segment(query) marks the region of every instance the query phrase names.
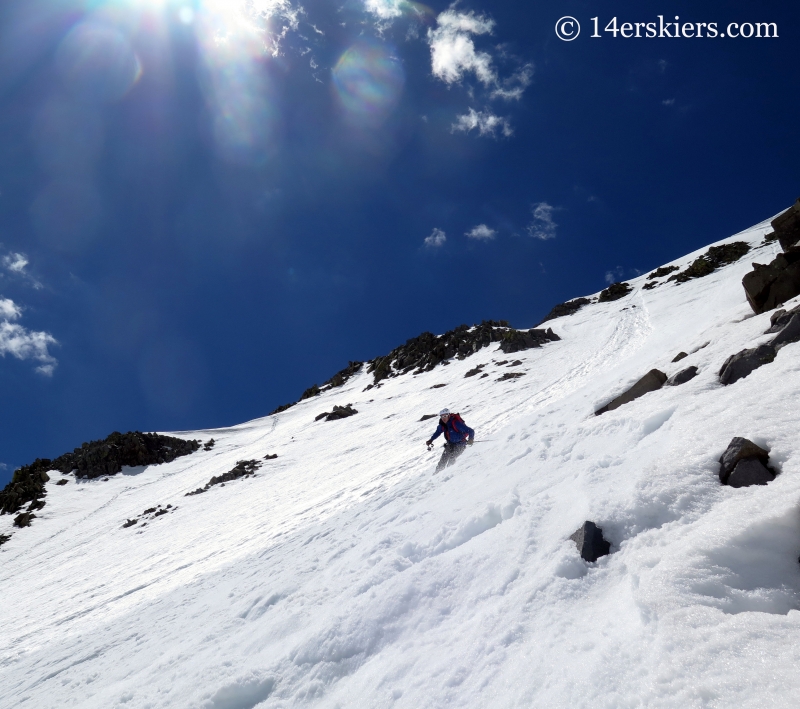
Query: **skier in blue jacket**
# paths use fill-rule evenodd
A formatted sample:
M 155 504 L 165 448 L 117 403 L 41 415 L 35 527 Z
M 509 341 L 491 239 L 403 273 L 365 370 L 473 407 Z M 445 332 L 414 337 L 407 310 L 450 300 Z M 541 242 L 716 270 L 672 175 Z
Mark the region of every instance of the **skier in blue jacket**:
M 453 463 L 463 452 L 467 445 L 472 445 L 475 434 L 474 430 L 466 425 L 458 413 L 452 414 L 446 407 L 440 413 L 439 423 L 435 433 L 426 443 L 429 450 L 433 447 L 433 442 L 439 435 L 444 434 L 446 440 L 443 453 L 437 465 L 436 474 Z

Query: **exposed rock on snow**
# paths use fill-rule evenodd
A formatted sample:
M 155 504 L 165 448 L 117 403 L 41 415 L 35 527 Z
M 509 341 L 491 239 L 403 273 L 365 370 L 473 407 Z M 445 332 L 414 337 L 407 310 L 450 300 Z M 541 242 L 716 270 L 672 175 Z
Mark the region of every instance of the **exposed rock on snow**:
M 769 343 L 765 343 L 756 348 L 742 350 L 738 353 L 729 357 L 723 365 L 719 373 L 720 382 L 724 385 L 729 385 L 747 376 L 759 367 L 773 362 L 776 356 L 775 347 Z
M 784 252 L 767 265 L 753 263 L 753 271 L 744 276 L 742 282 L 748 300 L 754 312 L 758 314 L 772 309 L 792 298 L 800 293 L 800 235 L 800 199 L 791 208 L 771 221 L 774 232 L 765 237 L 765 243 L 778 239 Z
M 332 421 L 352 416 L 359 412 L 353 408 L 351 404 L 348 404 L 343 407 L 334 405 L 332 412 L 325 412 L 315 417 L 315 421 L 318 421 L 323 418 L 327 421 Z
M 790 208 L 771 221 L 771 225 L 774 230 L 774 235 L 779 241 L 781 246 L 785 251 L 797 246 L 800 241 L 800 198 Z
M 44 496 L 46 492 L 44 484 L 50 479 L 47 471 L 56 470 L 64 474 L 75 471 L 77 476 L 90 479 L 115 474 L 121 471 L 123 466 L 138 466 L 160 464 L 194 452 L 200 447 L 199 442 L 151 433 L 130 432 L 125 434 L 114 432 L 105 439 L 84 443 L 78 448 L 55 459 L 38 459 L 31 464 L 15 471 L 12 480 L 0 494 L 0 514 L 13 513 L 26 503 Z
M 26 512 L 19 515 L 14 519 L 14 526 L 21 528 L 30 526 L 31 522 L 36 516 L 35 514 Z
M 509 372 L 504 374 L 496 381 L 501 382 L 518 378 L 524 376 L 525 372 Z
M 364 363 L 360 361 L 350 361 L 347 367 L 338 372 L 320 386 L 314 384 L 303 392 L 299 400 L 302 401 L 318 396 L 322 393 L 334 388 L 341 387 L 353 376 L 360 371 Z M 285 411 L 294 406 L 297 402 L 292 402 L 279 406 L 268 415 L 274 415 Z
M 775 474 L 770 471 L 760 460 L 753 458 L 740 461 L 728 477 L 726 484 L 734 488 L 747 487 L 753 485 L 766 485 L 775 478 Z
M 510 329 L 507 321 L 485 321 L 471 328 L 466 325 L 462 325 L 439 336 L 426 332 L 407 341 L 406 344 L 392 350 L 388 355 L 374 359 L 369 363 L 368 372 L 373 374 L 375 383 L 387 378 L 404 374 L 416 369 L 416 373 L 431 370 L 437 365 L 453 358 L 464 359 L 494 342 L 500 341 Z
M 681 351 L 670 361 L 673 363 L 675 363 L 689 356 L 686 352 Z
M 570 536 L 571 540 L 575 541 L 576 545 L 581 557 L 586 561 L 591 562 L 595 562 L 598 558 L 609 554 L 610 550 L 610 543 L 604 539 L 601 528 L 591 521 L 586 521 L 579 529 Z
M 698 375 L 698 368 L 695 366 L 691 366 L 683 370 L 682 370 L 671 377 L 666 381 L 666 386 L 677 386 L 686 383 Z
M 527 331 L 515 330 L 509 330 L 502 336 L 500 348 L 504 353 L 508 354 L 533 348 L 537 348 L 548 342 L 555 341 L 562 339 L 549 328 L 547 330 L 531 329 Z
M 600 293 L 598 300 L 600 302 L 610 302 L 620 299 L 629 294 L 633 290 L 629 283 L 625 282 L 618 282 L 611 285 Z
M 736 487 L 742 487 L 754 484 L 765 484 L 775 478 L 775 474 L 766 467 L 770 453 L 748 439 L 741 437 L 734 437 L 719 460 L 720 466 L 719 476 L 721 483 Z
M 213 476 L 203 488 L 198 488 L 194 491 L 188 493 L 184 496 L 190 496 L 200 494 L 206 491 L 213 486 L 245 477 L 251 477 L 263 465 L 260 461 L 252 459 L 253 460 L 245 460 L 237 461 L 235 467 L 225 474 L 218 476 Z M 144 514 L 155 511 L 153 509 L 146 510 Z
M 782 304 L 800 293 L 800 248 L 795 248 L 786 253 L 779 254 L 767 265 L 752 263 L 754 270 L 744 276 L 742 282 L 748 301 L 754 312 L 758 314 L 768 311 Z
M 785 345 L 800 341 L 800 313 L 795 312 L 776 337 L 772 340 L 771 344 L 775 347 L 776 351 L 781 349 Z
M 266 454 L 264 457 L 265 460 L 272 460 L 277 458 L 279 456 L 276 454 Z
M 746 242 L 738 241 L 733 243 L 710 247 L 708 251 L 697 259 L 683 271 L 672 276 L 667 280 L 683 283 L 691 279 L 707 276 L 718 268 L 735 262 L 750 251 L 750 247 Z
M 661 278 L 679 270 L 679 266 L 674 265 L 668 266 L 660 267 L 654 271 L 647 275 L 647 280 L 652 280 L 657 278 Z
M 540 325 L 547 321 L 557 318 L 574 314 L 584 306 L 592 303 L 591 299 L 582 297 L 564 303 L 558 304 L 552 308 L 550 312 L 540 321 L 539 325 Z
M 595 415 L 599 415 L 615 409 L 640 397 L 650 392 L 655 391 L 661 388 L 667 380 L 667 375 L 657 369 L 653 369 L 640 379 L 629 389 L 595 412 Z
M 206 451 L 212 450 L 215 444 L 215 440 L 214 438 L 210 438 L 203 446 L 203 450 Z

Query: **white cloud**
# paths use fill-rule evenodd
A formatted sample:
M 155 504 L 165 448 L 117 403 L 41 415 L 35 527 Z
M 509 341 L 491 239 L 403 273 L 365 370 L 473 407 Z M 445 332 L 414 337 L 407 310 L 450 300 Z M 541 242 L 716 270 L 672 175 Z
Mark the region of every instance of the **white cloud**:
M 671 99 L 663 100 L 661 105 L 668 106 L 672 106 L 676 103 L 674 98 Z
M 42 284 L 35 279 L 30 273 L 26 271 L 26 267 L 30 264 L 26 255 L 18 252 L 11 252 L 0 259 L 1 266 L 14 276 L 22 277 L 29 282 L 34 288 L 38 289 L 42 288 Z
M 429 248 L 437 248 L 442 246 L 446 240 L 446 235 L 444 231 L 438 228 L 434 228 L 431 234 L 424 239 L 424 245 Z
M 546 240 L 555 238 L 557 225 L 552 216 L 555 208 L 544 201 L 533 206 L 533 219 L 527 228 L 529 235 L 537 239 Z
M 489 111 L 476 111 L 470 107 L 468 114 L 457 116 L 457 121 L 451 127 L 451 132 L 463 132 L 468 133 L 476 128 L 481 136 L 490 136 L 495 137 L 498 130 L 506 137 L 513 135 L 513 130 L 508 120 L 494 114 Z
M 35 370 L 46 376 L 51 376 L 57 363 L 56 359 L 47 350 L 50 345 L 56 345 L 57 341 L 49 333 L 32 331 L 13 321 L 21 317 L 21 309 L 10 299 L 0 298 L 0 356 L 11 355 L 21 360 L 32 359 L 41 363 Z
M 473 72 L 485 86 L 497 85 L 497 75 L 492 65 L 492 58 L 488 53 L 477 51 L 470 35 L 491 34 L 494 22 L 482 15 L 477 16 L 472 12 L 467 13 L 459 12 L 451 8 L 437 16 L 437 28 L 428 30 L 428 42 L 431 49 L 432 69 L 434 76 L 449 84 L 458 83 L 466 73 Z
M 624 272 L 622 267 L 618 266 L 617 268 L 606 272 L 605 276 L 605 280 L 609 285 L 621 280 Z
M 14 320 L 21 316 L 21 309 L 10 299 L 0 298 L 0 319 L 5 320 Z
M 490 228 L 485 224 L 479 224 L 465 234 L 469 238 L 483 240 L 489 240 L 494 239 L 497 233 L 496 230 Z
M 10 271 L 18 273 L 23 273 L 25 268 L 29 262 L 26 257 L 26 256 L 20 253 L 11 253 L 3 257 L 2 262 L 4 267 Z
M 508 79 L 504 80 L 502 86 L 498 86 L 490 95 L 491 98 L 500 98 L 506 100 L 519 100 L 527 87 L 531 84 L 533 73 L 533 66 L 529 64 L 523 67 Z
M 364 5 L 366 10 L 383 20 L 388 20 L 400 17 L 403 13 L 403 9 L 407 4 L 406 0 L 365 0 Z

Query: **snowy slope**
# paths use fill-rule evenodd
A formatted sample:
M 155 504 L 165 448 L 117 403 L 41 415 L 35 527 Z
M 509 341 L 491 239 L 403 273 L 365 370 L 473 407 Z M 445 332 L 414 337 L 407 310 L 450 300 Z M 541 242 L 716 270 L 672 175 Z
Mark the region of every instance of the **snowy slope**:
M 724 241 L 747 240 L 756 251 L 705 278 L 643 291 L 644 277 L 632 281 L 634 294 L 548 323 L 563 340 L 508 357 L 492 347 L 423 375 L 398 377 L 365 392 L 373 377 L 362 371 L 343 386 L 281 413 L 227 429 L 177 434 L 218 441 L 215 447 L 163 465 L 129 470 L 110 479 L 48 484 L 47 504 L 30 529 L 19 530 L 0 551 L 2 606 L 0 633 L 0 707 L 162 708 L 167 707 L 234 709 L 293 707 L 796 707 L 800 693 L 800 445 L 799 441 L 800 343 L 786 346 L 774 362 L 727 388 L 718 384 L 717 371 L 729 355 L 764 341 L 770 314 L 753 316 L 740 284 L 752 261 L 768 262 L 778 246 L 760 247 L 768 222 Z M 779 477 L 767 486 L 735 489 L 719 485 L 717 460 L 733 436 L 745 436 L 770 449 Z M 461 412 L 481 440 L 444 474 L 432 475 L 438 455 L 424 448 L 436 422 L 418 420 L 444 406 Z M 664 388 L 597 418 L 592 413 L 654 367 L 671 374 L 692 364 L 701 374 L 684 386 Z M 596 521 L 612 544 L 612 554 L 591 565 L 581 560 L 568 536 L 586 519 Z M 203 495 L 183 496 L 244 459 L 259 458 L 277 452 L 254 477 L 213 487 Z M 351 402 L 360 414 L 337 422 L 314 422 L 314 415 Z M 125 529 L 121 524 L 160 503 L 178 510 Z M 491 376 L 464 378 L 465 371 L 482 362 Z M 506 371 L 526 372 L 519 380 L 496 382 Z M 523 363 L 510 369 L 492 362 L 518 359 Z M 692 354 L 676 365 L 670 362 L 681 349 Z M 9 531 L 12 519 L 1 517 L 0 533 Z M 674 262 L 685 266 L 706 249 Z

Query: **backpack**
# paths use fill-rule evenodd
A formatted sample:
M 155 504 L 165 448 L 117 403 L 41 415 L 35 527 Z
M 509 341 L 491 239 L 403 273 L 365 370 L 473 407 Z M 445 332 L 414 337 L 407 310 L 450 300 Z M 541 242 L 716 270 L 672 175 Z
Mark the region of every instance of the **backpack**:
M 453 428 L 455 428 L 455 422 L 465 423 L 459 413 L 451 413 L 447 425 L 444 426 L 444 433 L 445 439 L 449 442 L 450 439 L 449 434 L 449 427 L 451 422 L 453 422 Z

